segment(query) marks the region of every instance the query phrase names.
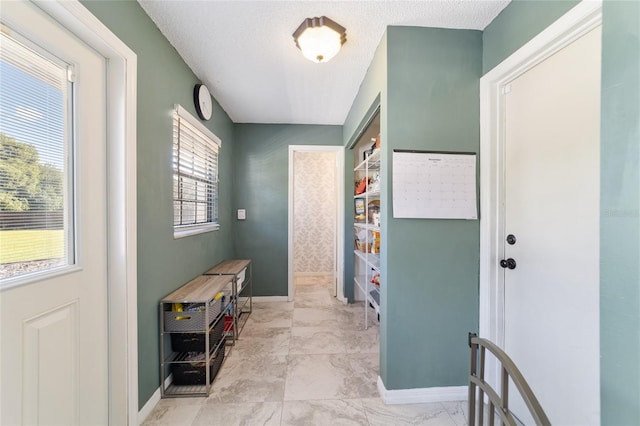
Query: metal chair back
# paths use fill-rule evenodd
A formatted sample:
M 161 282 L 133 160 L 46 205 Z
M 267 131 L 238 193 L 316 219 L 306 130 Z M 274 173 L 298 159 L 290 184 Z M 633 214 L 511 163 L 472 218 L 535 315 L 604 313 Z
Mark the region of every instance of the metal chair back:
M 470 359 L 469 388 L 469 426 L 475 426 L 477 421 L 477 426 L 484 426 L 484 404 L 485 394 L 488 398 L 488 425 L 493 426 L 495 422 L 495 412 L 498 411 L 501 425 L 517 426 L 519 424 L 509 409 L 509 379 L 510 377 L 530 412 L 537 426 L 551 426 L 550 422 L 539 402 L 521 373 L 512 360 L 504 351 L 490 341 L 479 337 L 474 333 L 469 333 Z M 486 350 L 492 353 L 499 362 L 501 371 L 501 387 L 500 394 L 485 381 L 485 374 Z M 479 411 L 475 412 L 479 405 Z

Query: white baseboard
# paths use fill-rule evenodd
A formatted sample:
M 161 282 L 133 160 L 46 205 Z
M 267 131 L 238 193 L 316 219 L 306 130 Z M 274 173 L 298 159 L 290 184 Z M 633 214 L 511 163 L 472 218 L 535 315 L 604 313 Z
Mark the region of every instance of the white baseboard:
M 138 424 L 141 425 L 147 418 L 161 399 L 161 391 L 159 386 L 156 391 L 152 395 L 142 408 L 140 410 L 138 414 Z
M 439 402 L 458 401 L 465 401 L 468 397 L 468 386 L 462 386 L 440 387 L 391 390 L 386 389 L 383 382 L 378 375 L 377 383 L 380 396 L 385 404 L 400 404 L 423 403 Z
M 286 296 L 255 296 L 252 298 L 254 302 L 286 302 L 288 301 L 288 297 Z
M 143 423 L 156 406 L 161 399 L 161 390 L 159 386 L 156 390 L 145 404 L 139 411 L 137 421 L 139 426 Z M 171 373 L 165 380 L 165 389 L 172 383 L 173 377 Z

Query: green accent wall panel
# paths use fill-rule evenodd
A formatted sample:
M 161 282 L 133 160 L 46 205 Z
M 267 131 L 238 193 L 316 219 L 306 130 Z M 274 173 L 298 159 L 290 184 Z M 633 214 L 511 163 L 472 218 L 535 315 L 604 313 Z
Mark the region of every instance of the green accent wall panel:
M 286 296 L 288 291 L 288 145 L 342 145 L 342 126 L 258 124 L 236 124 L 233 169 L 233 209 L 244 208 L 247 213 L 247 220 L 237 221 L 234 227 L 234 245 L 236 257 L 251 258 L 253 262 L 253 296 Z
M 88 9 L 137 54 L 137 177 L 138 305 L 139 407 L 143 406 L 159 386 L 159 343 L 158 302 L 163 297 L 224 259 L 233 256 L 231 209 L 231 159 L 233 155 L 233 123 L 215 100 L 212 120 L 204 124 L 222 139 L 219 168 L 220 180 L 220 231 L 173 240 L 172 175 L 172 106 L 177 103 L 196 115 L 192 97 L 194 85 L 200 82 L 135 0 L 119 1 L 83 1 L 83 5 Z
M 386 389 L 404 389 L 449 386 L 465 386 L 468 372 L 468 358 L 467 333 L 478 329 L 478 307 L 477 276 L 471 275 L 478 266 L 476 241 L 478 237 L 477 223 L 466 221 L 459 223 L 448 221 L 437 223 L 432 220 L 408 219 L 390 219 L 399 223 L 388 226 L 393 230 L 389 238 L 389 245 L 402 245 L 402 249 L 389 254 L 388 265 L 388 285 L 386 305 L 387 362 L 380 367 Z
M 578 0 L 514 0 L 483 30 L 483 74 L 489 71 L 513 53 L 532 38 L 546 28 L 578 3 Z
M 603 8 L 601 131 L 601 293 L 601 407 L 602 425 L 640 425 L 640 56 L 640 1 L 604 1 Z
M 403 389 L 466 385 L 468 369 L 467 333 L 478 329 L 479 221 L 415 219 L 393 219 L 392 214 L 392 151 L 396 149 L 479 152 L 479 80 L 482 69 L 482 35 L 481 31 L 409 27 L 388 27 L 387 32 L 388 53 L 387 125 L 384 149 L 386 166 L 382 171 L 382 178 L 385 183 L 386 246 L 380 250 L 386 255 L 386 268 L 382 278 L 386 288 L 386 331 L 386 358 L 381 365 L 381 376 L 387 389 Z

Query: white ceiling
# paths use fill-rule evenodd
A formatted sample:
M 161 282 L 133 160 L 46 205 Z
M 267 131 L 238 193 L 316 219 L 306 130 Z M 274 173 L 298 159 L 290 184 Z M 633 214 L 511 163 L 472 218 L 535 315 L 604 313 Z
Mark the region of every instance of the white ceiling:
M 343 124 L 387 25 L 418 26 L 483 30 L 511 0 L 507 0 L 321 1 L 250 1 L 138 0 L 143 8 L 197 76 L 206 85 L 235 123 Z M 292 34 L 305 18 L 325 15 L 346 28 L 347 41 L 337 56 L 327 63 L 317 64 L 305 59 L 295 45 Z

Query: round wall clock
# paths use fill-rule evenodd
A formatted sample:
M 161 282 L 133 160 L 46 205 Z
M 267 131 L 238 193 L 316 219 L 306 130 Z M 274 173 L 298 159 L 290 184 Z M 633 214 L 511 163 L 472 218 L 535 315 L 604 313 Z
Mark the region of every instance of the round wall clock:
M 202 120 L 209 120 L 212 115 L 212 101 L 210 93 L 206 86 L 202 84 L 196 84 L 194 88 L 194 98 L 195 108 L 198 115 Z

